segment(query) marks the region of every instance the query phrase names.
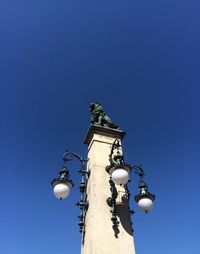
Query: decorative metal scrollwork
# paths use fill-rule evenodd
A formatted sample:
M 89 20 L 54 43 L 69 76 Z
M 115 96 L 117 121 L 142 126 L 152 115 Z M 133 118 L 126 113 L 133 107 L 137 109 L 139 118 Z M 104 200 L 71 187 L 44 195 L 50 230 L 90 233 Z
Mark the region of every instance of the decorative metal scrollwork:
M 63 155 L 64 166 L 67 168 L 66 166 L 67 162 L 71 161 L 75 158 L 79 160 L 81 164 L 81 169 L 77 172 L 81 174 L 81 182 L 79 186 L 80 194 L 81 194 L 80 199 L 79 201 L 75 203 L 80 208 L 80 212 L 79 217 L 78 215 L 79 220 L 78 224 L 80 233 L 82 233 L 85 225 L 85 218 L 86 214 L 89 204 L 87 200 L 86 190 L 87 186 L 87 179 L 86 177 L 88 174 L 86 167 L 87 160 L 83 158 L 79 155 L 76 153 L 65 151 L 65 153 Z

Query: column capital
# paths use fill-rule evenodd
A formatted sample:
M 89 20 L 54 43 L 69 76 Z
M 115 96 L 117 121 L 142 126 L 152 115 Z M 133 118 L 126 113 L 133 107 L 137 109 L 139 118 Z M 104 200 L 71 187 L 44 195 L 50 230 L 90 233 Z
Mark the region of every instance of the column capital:
M 93 125 L 90 125 L 89 129 L 83 143 L 89 145 L 92 139 L 94 134 L 102 135 L 105 136 L 114 138 L 123 139 L 126 133 L 123 131 L 119 129 L 115 129 L 107 127 L 99 126 L 101 125 L 97 125 L 91 124 Z

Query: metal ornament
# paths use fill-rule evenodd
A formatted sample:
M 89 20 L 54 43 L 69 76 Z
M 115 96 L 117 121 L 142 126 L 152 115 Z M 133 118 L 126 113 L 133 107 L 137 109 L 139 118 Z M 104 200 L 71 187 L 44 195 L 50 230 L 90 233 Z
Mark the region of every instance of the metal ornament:
M 122 168 L 128 172 L 129 173 L 131 173 L 131 165 L 127 164 L 124 162 L 124 158 L 120 150 L 121 146 L 119 139 L 115 139 L 115 140 L 111 148 L 111 151 L 109 157 L 110 166 L 109 164 L 106 168 L 106 171 L 111 175 L 115 169 L 116 170 L 118 168 Z
M 111 197 L 110 196 L 107 200 L 107 204 L 112 208 L 110 211 L 112 215 L 111 220 L 113 223 L 113 227 L 117 227 L 119 223 L 118 219 L 117 221 L 116 205 L 116 200 L 118 195 L 117 190 L 114 183 L 111 178 L 110 176 L 109 183 L 110 183 Z

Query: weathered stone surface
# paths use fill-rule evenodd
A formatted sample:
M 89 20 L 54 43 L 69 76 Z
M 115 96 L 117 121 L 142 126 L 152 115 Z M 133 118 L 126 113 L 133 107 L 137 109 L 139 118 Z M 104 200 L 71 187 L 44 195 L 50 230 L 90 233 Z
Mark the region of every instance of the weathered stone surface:
M 135 254 L 129 209 L 126 197 L 124 187 L 116 186 L 118 191 L 117 206 L 117 210 L 118 220 L 120 221 L 118 229 L 114 231 L 112 222 L 110 208 L 106 202 L 107 198 L 111 196 L 109 181 L 109 175 L 104 168 L 109 164 L 109 156 L 113 142 L 117 138 L 123 139 L 125 133 L 119 130 L 92 125 L 89 130 L 84 143 L 88 145 L 88 170 L 90 170 L 90 176 L 88 180 L 87 191 L 89 206 L 86 217 L 85 224 L 85 233 L 84 242 L 82 246 L 81 254 Z

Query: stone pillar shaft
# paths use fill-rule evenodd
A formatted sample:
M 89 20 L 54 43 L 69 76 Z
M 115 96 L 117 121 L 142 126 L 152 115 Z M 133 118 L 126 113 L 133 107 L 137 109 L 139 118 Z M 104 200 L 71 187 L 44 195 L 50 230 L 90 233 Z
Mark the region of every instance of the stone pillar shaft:
M 109 166 L 109 156 L 113 142 L 117 138 L 122 139 L 125 133 L 119 130 L 111 129 L 93 125 L 90 128 L 84 143 L 88 145 L 88 169 L 90 174 L 87 185 L 87 197 L 89 205 L 85 220 L 85 232 L 81 250 L 81 254 L 135 254 L 131 223 L 127 196 L 124 187 L 116 186 L 118 191 L 117 206 L 117 217 L 119 224 L 117 228 L 113 229 L 113 225 L 111 219 L 111 207 L 109 207 L 106 201 L 111 195 L 109 180 L 110 176 L 105 169 L 108 164 Z

